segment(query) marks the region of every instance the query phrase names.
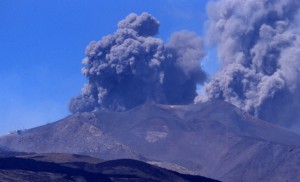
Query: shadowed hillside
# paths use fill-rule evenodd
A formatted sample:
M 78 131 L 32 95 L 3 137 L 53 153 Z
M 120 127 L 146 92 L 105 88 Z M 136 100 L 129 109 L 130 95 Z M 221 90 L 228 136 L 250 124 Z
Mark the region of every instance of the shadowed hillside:
M 28 155 L 24 155 L 20 157 L 16 157 L 0 158 L 0 180 L 3 181 L 86 181 L 91 182 L 96 181 L 103 182 L 135 181 L 139 182 L 148 181 L 161 181 L 170 182 L 183 181 L 190 182 L 194 181 L 201 182 L 211 182 L 216 181 L 204 177 L 188 175 L 178 173 L 154 166 L 150 165 L 146 163 L 134 160 L 126 159 L 102 162 L 98 159 L 84 156 L 61 154 L 32 154 Z M 81 163 L 77 161 L 81 159 Z

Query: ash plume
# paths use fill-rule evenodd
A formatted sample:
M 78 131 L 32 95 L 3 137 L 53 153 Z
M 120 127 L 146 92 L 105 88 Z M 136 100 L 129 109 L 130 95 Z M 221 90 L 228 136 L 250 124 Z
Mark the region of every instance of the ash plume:
M 206 77 L 200 66 L 200 60 L 206 54 L 203 50 L 202 40 L 194 33 L 186 31 L 177 32 L 172 35 L 168 44 L 165 44 L 161 39 L 154 37 L 158 32 L 159 28 L 159 23 L 154 17 L 147 13 L 143 13 L 140 15 L 132 14 L 128 15 L 125 19 L 119 22 L 117 31 L 113 34 L 105 36 L 99 41 L 91 42 L 86 49 L 86 57 L 83 61 L 84 66 L 82 70 L 83 75 L 88 78 L 88 82 L 83 88 L 81 94 L 70 101 L 69 108 L 71 112 L 82 112 L 91 111 L 97 109 L 106 109 L 116 111 L 121 111 L 129 109 L 148 101 L 167 104 L 183 104 L 192 103 L 196 95 L 196 84 L 202 84 Z
M 299 24 L 298 26 L 300 1 L 290 0 L 246 0 L 242 1 L 238 0 L 220 0 L 209 3 L 207 8 L 209 20 L 208 27 L 208 39 L 211 44 L 217 47 L 219 58 L 222 64 L 221 70 L 205 85 L 206 95 L 197 97 L 196 102 L 215 99 L 221 99 L 230 102 L 239 107 L 265 120 L 279 124 L 283 126 L 290 127 L 296 123 L 300 123 L 300 118 L 299 114 L 300 106 L 300 43 Z

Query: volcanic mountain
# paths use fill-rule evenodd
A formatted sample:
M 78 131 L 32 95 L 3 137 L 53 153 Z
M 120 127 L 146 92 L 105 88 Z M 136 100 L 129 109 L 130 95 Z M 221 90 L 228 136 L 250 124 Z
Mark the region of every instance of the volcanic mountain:
M 137 159 L 179 171 L 196 174 L 224 181 L 300 181 L 300 135 L 258 119 L 242 111 L 229 103 L 221 101 L 211 101 L 206 103 L 187 105 L 163 105 L 147 103 L 125 112 L 98 111 L 74 114 L 56 122 L 17 133 L 7 135 L 0 138 L 0 145 L 15 151 L 45 153 L 53 152 L 83 154 L 108 160 L 124 158 Z

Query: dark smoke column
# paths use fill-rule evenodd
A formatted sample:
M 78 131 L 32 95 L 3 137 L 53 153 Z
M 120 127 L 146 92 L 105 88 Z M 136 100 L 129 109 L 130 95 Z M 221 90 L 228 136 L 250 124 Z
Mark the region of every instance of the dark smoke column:
M 219 58 L 222 63 L 222 68 L 206 86 L 206 96 L 198 97 L 199 101 L 215 99 L 221 99 L 230 102 L 239 107 L 265 120 L 285 126 L 290 127 L 296 124 L 300 124 L 300 38 L 299 19 L 300 1 L 296 0 L 218 0 L 209 4 L 208 8 L 209 20 L 208 33 L 210 42 L 217 47 Z
M 178 32 L 171 36 L 169 44 L 165 45 L 162 40 L 154 37 L 158 32 L 159 28 L 159 22 L 148 13 L 142 13 L 140 16 L 133 14 L 128 15 L 125 19 L 119 22 L 117 31 L 114 34 L 103 37 L 99 42 L 92 42 L 87 46 L 86 51 L 87 56 L 83 61 L 84 66 L 81 72 L 88 78 L 88 82 L 84 87 L 81 94 L 70 101 L 69 109 L 73 112 L 83 112 L 92 111 L 96 109 L 106 109 L 116 111 L 121 111 L 129 109 L 148 101 L 165 104 L 183 104 L 192 103 L 196 95 L 196 85 L 204 82 L 205 78 L 205 73 L 201 70 L 200 61 L 205 54 L 202 47 L 202 40 L 195 34 L 191 32 L 185 31 Z

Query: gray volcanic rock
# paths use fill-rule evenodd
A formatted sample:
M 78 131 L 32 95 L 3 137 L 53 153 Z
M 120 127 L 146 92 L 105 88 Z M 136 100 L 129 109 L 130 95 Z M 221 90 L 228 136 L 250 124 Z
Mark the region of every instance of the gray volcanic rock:
M 75 114 L 57 122 L 52 123 L 24 131 L 19 134 L 8 134 L 1 138 L 1 143 L 9 148 L 10 150 L 27 152 L 46 153 L 56 152 L 57 153 L 63 153 L 86 154 L 88 155 L 107 159 L 128 158 L 140 159 L 141 157 L 127 146 L 119 142 L 108 134 L 103 132 L 101 129 L 94 125 L 97 121 L 93 113 L 85 113 L 81 114 Z
M 125 112 L 118 112 L 98 111 L 90 113 L 76 114 L 57 122 L 25 131 L 20 134 L 6 135 L 0 139 L 0 144 L 14 150 L 30 152 L 59 152 L 85 154 L 105 159 L 124 158 L 129 158 L 155 162 L 165 162 L 177 169 L 187 169 L 200 175 L 225 181 L 300 181 L 300 176 L 298 172 L 300 168 L 300 136 L 287 130 L 257 119 L 232 105 L 222 101 L 211 101 L 206 103 L 191 105 L 161 105 L 148 103 Z

